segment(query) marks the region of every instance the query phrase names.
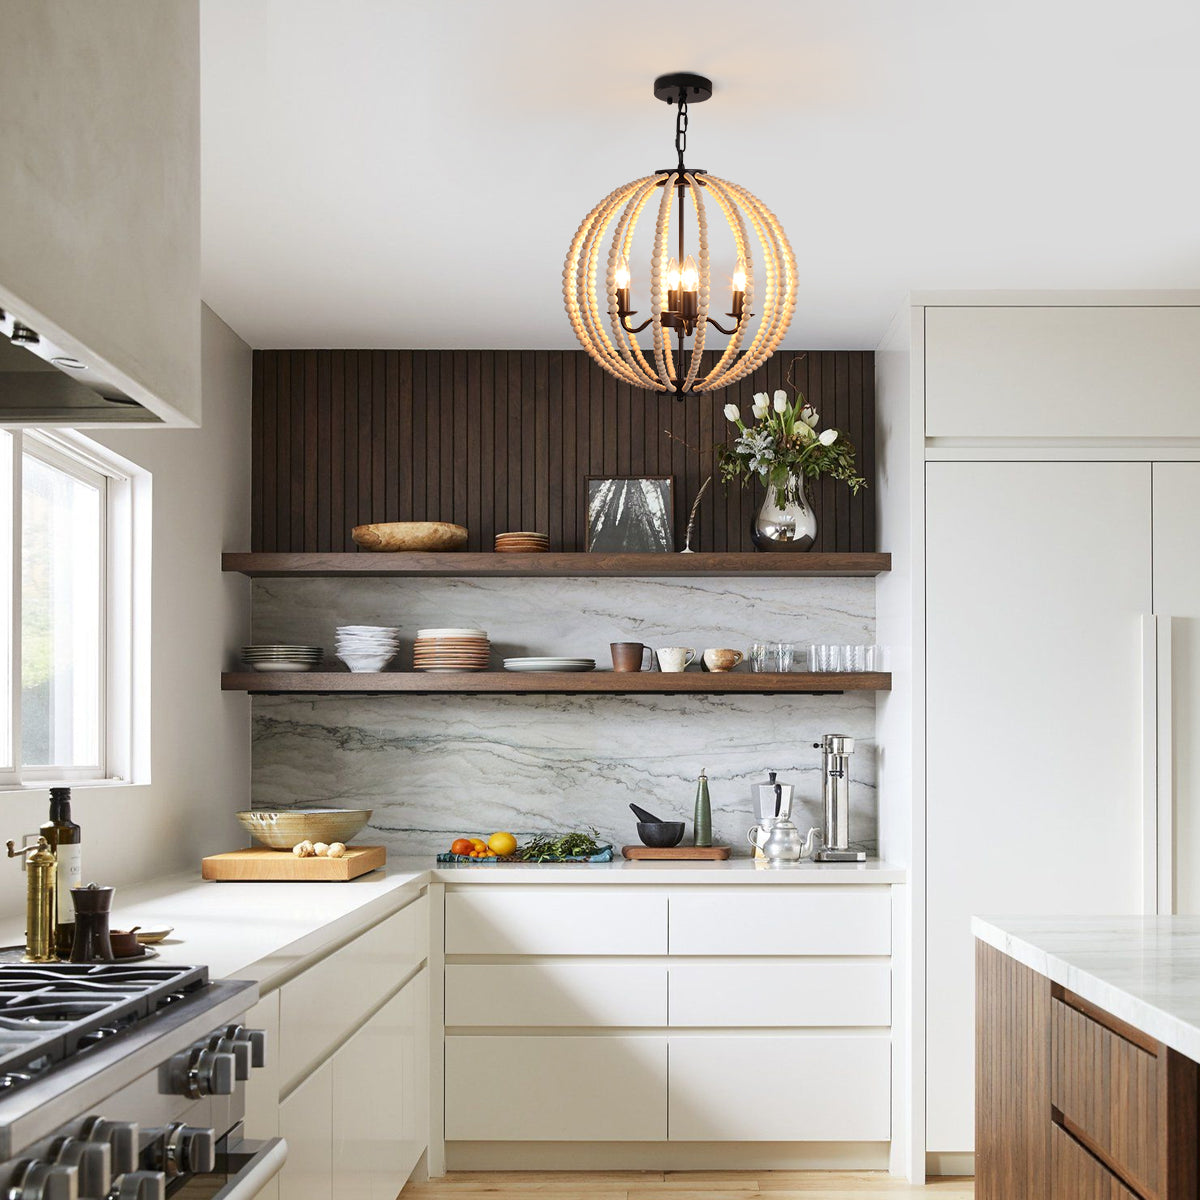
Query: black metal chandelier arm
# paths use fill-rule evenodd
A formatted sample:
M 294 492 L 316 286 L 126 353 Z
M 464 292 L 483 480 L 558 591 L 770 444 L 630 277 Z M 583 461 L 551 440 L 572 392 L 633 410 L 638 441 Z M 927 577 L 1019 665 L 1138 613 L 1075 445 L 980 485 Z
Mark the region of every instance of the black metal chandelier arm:
M 649 318 L 645 321 L 636 327 L 630 326 L 628 322 L 629 318 L 633 313 L 619 315 L 622 328 L 627 332 L 631 334 L 636 334 L 644 330 L 652 324 L 654 318 Z
M 732 336 L 736 331 L 738 326 L 736 320 L 733 327 L 729 329 L 724 328 L 720 323 L 711 317 L 706 318 L 708 324 L 712 326 L 725 336 Z

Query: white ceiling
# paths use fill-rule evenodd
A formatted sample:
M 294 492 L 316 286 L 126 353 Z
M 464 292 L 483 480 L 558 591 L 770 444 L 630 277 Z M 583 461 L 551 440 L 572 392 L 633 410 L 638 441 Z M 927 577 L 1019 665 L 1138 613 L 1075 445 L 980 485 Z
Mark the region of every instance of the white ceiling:
M 908 288 L 1200 287 L 1200 191 L 1198 161 L 1200 2 L 1183 0 L 604 0 L 202 0 L 204 297 L 254 347 L 574 347 L 560 299 L 562 259 L 581 217 L 613 187 L 673 162 L 673 111 L 651 97 L 651 80 L 662 71 L 695 70 L 714 78 L 715 98 L 692 110 L 688 163 L 746 186 L 779 215 L 801 264 L 801 291 L 788 343 L 816 348 L 873 348 Z

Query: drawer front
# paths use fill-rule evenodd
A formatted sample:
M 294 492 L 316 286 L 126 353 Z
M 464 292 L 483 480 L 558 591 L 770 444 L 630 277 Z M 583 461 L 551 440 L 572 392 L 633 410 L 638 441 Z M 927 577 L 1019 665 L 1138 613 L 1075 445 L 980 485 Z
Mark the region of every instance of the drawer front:
M 669 1018 L 671 1027 L 706 1026 L 722 1027 L 889 1026 L 891 1016 L 891 971 L 887 963 L 806 963 L 776 962 L 702 963 L 672 962 L 669 969 Z
M 776 887 L 747 890 L 728 888 L 673 893 L 670 903 L 670 951 L 671 955 L 758 956 L 785 955 L 890 955 L 891 946 L 891 890 L 885 886 L 851 886 L 823 887 L 810 885 L 791 888 Z
M 1152 1195 L 1158 1191 L 1158 1059 L 1155 1055 L 1057 998 L 1052 1001 L 1052 1103 L 1074 1129 L 1106 1156 L 1140 1190 Z
M 520 964 L 448 964 L 445 973 L 445 1022 L 447 1026 L 508 1027 L 604 1026 L 661 1027 L 667 1023 L 667 967 L 660 963 L 535 962 Z
M 666 1038 L 659 1036 L 570 1037 L 566 1036 L 449 1036 L 445 1046 L 445 1135 L 448 1140 L 557 1141 L 662 1141 L 667 1137 Z
M 1121 1181 L 1059 1126 L 1053 1125 L 1051 1133 L 1051 1172 L 1054 1200 L 1139 1200 L 1138 1196 L 1123 1185 Z
M 574 886 L 504 887 L 494 888 L 473 885 L 460 891 L 447 891 L 445 899 L 445 939 L 447 955 L 653 955 L 666 953 L 667 897 L 662 890 L 633 891 L 622 888 Z
M 328 1054 L 395 990 L 401 981 L 428 955 L 428 899 L 422 896 L 319 962 L 280 988 L 280 1030 L 279 1049 L 281 1085 L 284 1094 L 328 1056 Z
M 890 1139 L 890 1039 L 885 1035 L 768 1035 L 743 1037 L 671 1036 L 669 1057 L 670 1141 L 884 1141 Z

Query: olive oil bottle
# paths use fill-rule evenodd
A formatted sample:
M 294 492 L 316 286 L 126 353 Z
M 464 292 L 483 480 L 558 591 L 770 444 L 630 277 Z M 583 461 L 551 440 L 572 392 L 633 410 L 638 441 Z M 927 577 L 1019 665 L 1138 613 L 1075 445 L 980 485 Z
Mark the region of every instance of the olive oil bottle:
M 50 788 L 50 803 L 49 820 L 40 826 L 40 833 L 47 840 L 57 859 L 57 917 L 56 948 L 60 958 L 69 957 L 74 937 L 74 913 L 71 889 L 82 886 L 82 833 L 80 825 L 72 820 L 70 803 L 71 797 L 70 787 Z

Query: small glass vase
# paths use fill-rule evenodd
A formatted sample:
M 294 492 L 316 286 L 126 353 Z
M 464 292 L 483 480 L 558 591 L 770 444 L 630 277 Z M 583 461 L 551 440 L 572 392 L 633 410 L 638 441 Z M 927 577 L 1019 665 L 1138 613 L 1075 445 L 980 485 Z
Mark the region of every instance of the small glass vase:
M 793 474 L 784 485 L 766 484 L 766 497 L 752 521 L 751 532 L 755 548 L 760 551 L 809 551 L 815 543 L 818 528 L 807 477 Z

